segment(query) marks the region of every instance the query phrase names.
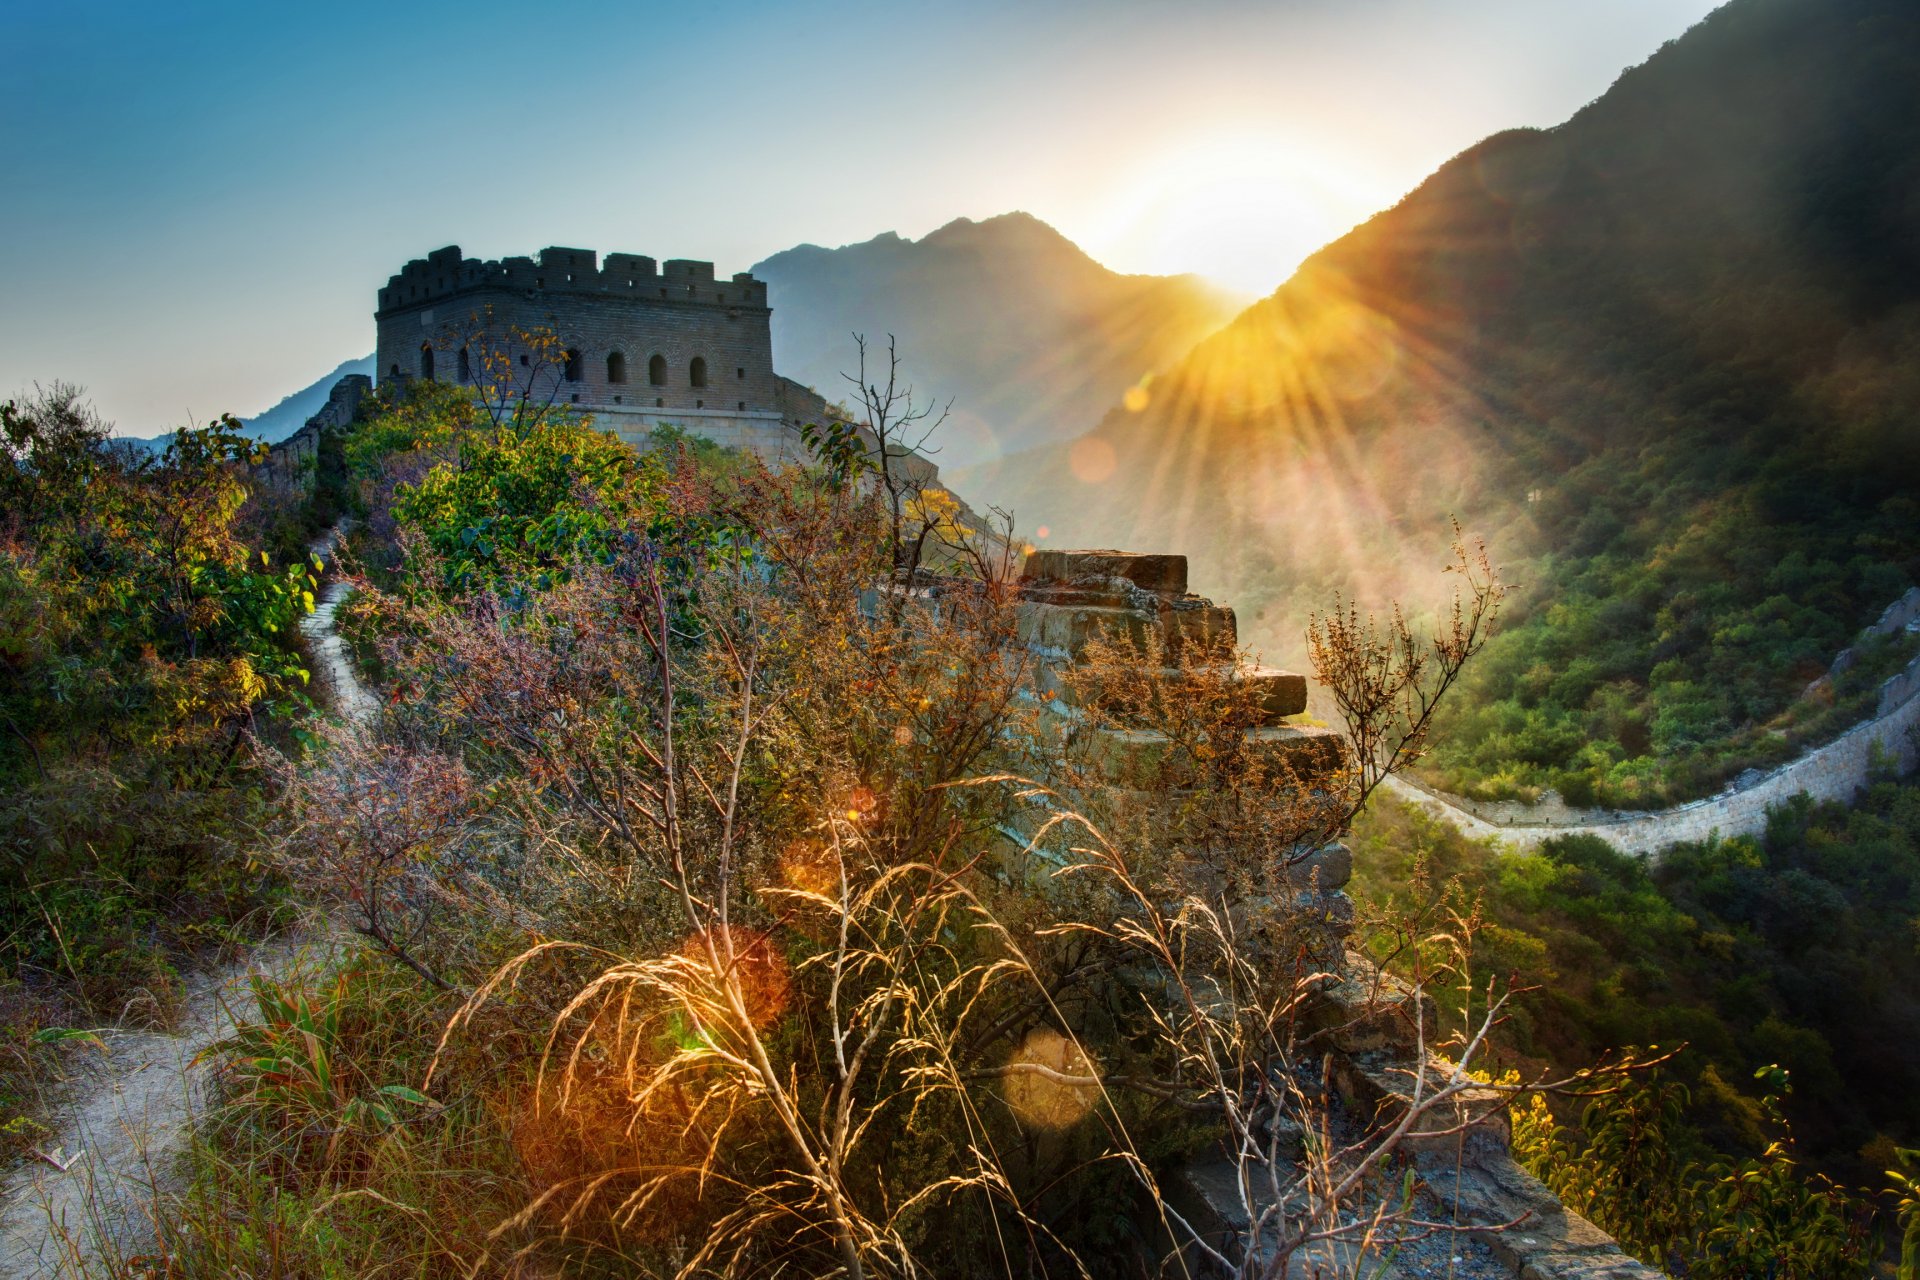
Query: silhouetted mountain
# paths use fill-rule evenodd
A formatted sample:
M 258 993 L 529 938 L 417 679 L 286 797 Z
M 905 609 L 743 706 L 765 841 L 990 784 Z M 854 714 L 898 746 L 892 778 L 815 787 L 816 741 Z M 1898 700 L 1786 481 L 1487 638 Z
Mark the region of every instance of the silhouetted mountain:
M 1084 438 L 949 476 L 973 501 L 1008 505 L 1050 545 L 1117 545 L 1193 555 L 1197 588 L 1250 606 L 1243 630 L 1295 661 L 1305 609 L 1339 586 L 1368 600 L 1433 597 L 1453 514 L 1489 538 L 1521 587 L 1512 626 L 1488 655 L 1442 746 L 1451 781 L 1501 793 L 1554 784 L 1572 799 L 1644 804 L 1710 788 L 1743 765 L 1780 758 L 1809 721 L 1800 691 L 1920 568 L 1920 8 L 1892 0 L 1735 0 L 1620 78 L 1603 97 L 1557 128 L 1499 133 L 1450 161 L 1401 202 L 1307 260 L 1296 276 L 1159 379 L 1138 413 L 1116 408 Z
M 1166 367 L 1226 321 L 1246 302 L 1196 278 L 1123 275 L 1105 269 L 1050 226 L 1022 212 L 976 222 L 961 218 L 914 242 L 891 233 L 833 250 L 807 244 L 776 254 L 751 269 L 769 284 L 776 369 L 837 401 L 851 392 L 841 376 L 857 367 L 852 334 L 861 333 L 883 348 L 888 334 L 896 335 L 906 370 L 924 399 L 954 402 L 954 417 L 941 434 L 943 467 L 1070 437 L 1093 426 L 1108 407 L 1145 376 Z
M 287 396 L 270 408 L 257 415 L 244 420 L 249 434 L 270 443 L 277 443 L 300 429 L 326 402 L 333 387 L 344 376 L 356 373 L 372 376 L 375 368 L 372 353 L 364 357 L 348 360 L 311 384 Z

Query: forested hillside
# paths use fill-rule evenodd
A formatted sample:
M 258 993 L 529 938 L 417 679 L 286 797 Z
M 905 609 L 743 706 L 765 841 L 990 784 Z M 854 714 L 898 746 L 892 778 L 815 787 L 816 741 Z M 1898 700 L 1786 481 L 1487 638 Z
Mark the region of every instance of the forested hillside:
M 753 266 L 753 275 L 769 282 L 776 368 L 834 400 L 846 390 L 841 376 L 857 367 L 852 334 L 896 335 L 926 399 L 957 402 L 941 443 L 943 466 L 1071 438 L 1092 426 L 1129 387 L 1178 361 L 1197 342 L 1223 325 L 1246 302 L 1192 276 L 1165 277 L 1122 275 L 1104 268 L 1049 225 L 1022 212 L 982 220 L 958 219 L 914 242 L 890 233 L 836 249 L 801 244 Z
M 1440 781 L 1497 796 L 1556 786 L 1574 803 L 1653 804 L 1714 789 L 1737 770 L 1788 755 L 1827 709 L 1795 701 L 1860 627 L 1915 581 L 1920 565 L 1920 235 L 1920 13 L 1889 0 L 1735 0 L 1638 67 L 1561 127 L 1500 133 L 1454 158 L 1401 202 L 1310 259 L 1296 276 L 1081 439 L 951 477 L 974 500 L 1007 504 L 1045 545 L 1118 544 L 1192 554 L 1199 586 L 1245 603 L 1243 627 L 1283 657 L 1300 617 L 1336 586 L 1371 601 L 1396 597 L 1425 572 L 1451 515 L 1488 537 L 1520 588 L 1513 624 L 1487 655 L 1434 757 Z

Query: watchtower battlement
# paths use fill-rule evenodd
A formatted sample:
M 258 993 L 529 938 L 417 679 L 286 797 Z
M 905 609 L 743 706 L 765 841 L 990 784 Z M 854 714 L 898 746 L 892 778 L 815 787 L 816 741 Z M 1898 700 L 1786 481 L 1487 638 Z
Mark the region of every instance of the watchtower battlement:
M 553 333 L 566 353 L 562 364 L 536 360 L 525 395 L 591 413 L 601 427 L 639 445 L 662 425 L 769 456 L 786 456 L 798 447 L 798 434 L 790 422 L 794 389 L 774 374 L 767 286 L 747 272 L 720 279 L 711 262 L 646 256 L 561 246 L 546 247 L 535 257 L 467 258 L 455 244 L 408 263 L 378 291 L 376 375 L 382 384 L 420 379 L 466 384 L 484 364 L 482 349 L 512 346 L 513 334 Z
M 675 258 L 661 263 L 649 256 L 610 252 L 602 263 L 597 250 L 548 246 L 536 258 L 519 256 L 490 261 L 463 257 L 459 246 L 453 244 L 407 263 L 379 292 L 376 319 L 389 312 L 436 304 L 469 292 L 496 289 L 541 293 L 646 298 L 655 301 L 739 309 L 768 309 L 766 284 L 747 273 L 736 273 L 728 280 L 717 280 L 713 263 Z

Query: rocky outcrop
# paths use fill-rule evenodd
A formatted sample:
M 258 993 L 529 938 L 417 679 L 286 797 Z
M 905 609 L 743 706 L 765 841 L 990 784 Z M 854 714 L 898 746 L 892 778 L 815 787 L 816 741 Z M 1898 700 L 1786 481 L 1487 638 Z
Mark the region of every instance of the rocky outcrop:
M 1170 664 L 1223 662 L 1238 641 L 1235 611 L 1189 591 L 1185 556 L 1104 550 L 1030 552 L 1017 583 L 1017 634 L 1032 659 L 1031 691 L 1037 705 L 1036 760 L 1040 772 L 1066 748 L 1080 766 L 1079 787 L 1089 792 L 1072 798 L 1093 811 L 1140 812 L 1153 801 L 1137 788 L 1150 776 L 1158 787 L 1193 795 L 1205 785 L 1192 762 L 1164 731 L 1113 706 L 1089 707 L 1087 686 L 1071 677 L 1095 641 L 1128 647 L 1145 658 Z M 1307 708 L 1306 680 L 1296 673 L 1267 668 L 1223 669 L 1248 687 L 1260 711 L 1258 722 L 1242 730 L 1244 746 L 1261 756 L 1273 770 L 1309 783 L 1337 771 L 1344 759 L 1343 738 L 1332 730 L 1288 722 Z M 1323 963 L 1339 961 L 1353 918 L 1352 904 L 1343 890 L 1351 873 L 1351 855 L 1342 844 L 1301 849 L 1286 871 L 1296 900 L 1291 904 L 1290 937 Z M 1031 829 L 1009 831 L 1021 855 L 1030 855 Z M 1180 671 L 1171 665 L 1163 674 L 1177 679 Z
M 1040 743 L 1049 751 L 1072 739 L 1093 767 L 1088 785 L 1108 788 L 1104 802 L 1124 808 L 1129 781 L 1147 774 L 1174 788 L 1202 785 L 1163 768 L 1173 742 L 1156 728 L 1083 705 L 1084 686 L 1070 676 L 1096 639 L 1122 645 L 1161 661 L 1224 659 L 1237 640 L 1235 611 L 1189 592 L 1185 556 L 1107 550 L 1031 552 L 1016 585 L 1017 635 L 1035 661 L 1034 694 L 1041 704 Z M 1427 1213 L 1445 1215 L 1458 1231 L 1439 1235 L 1447 1275 L 1525 1280 L 1659 1280 L 1660 1273 L 1627 1256 L 1612 1238 L 1566 1207 L 1511 1158 L 1507 1092 L 1478 1086 L 1457 1090 L 1442 1106 L 1421 1112 L 1401 1148 L 1427 1199 Z M 1343 842 L 1308 850 L 1288 867 L 1290 939 L 1304 940 L 1322 974 L 1304 1016 L 1303 1034 L 1324 1048 L 1325 1084 L 1344 1098 L 1349 1116 L 1377 1135 L 1391 1130 L 1421 1097 L 1430 1098 L 1456 1076 L 1456 1068 L 1431 1052 L 1439 1026 L 1432 1002 L 1346 947 L 1354 912 L 1345 890 L 1352 871 L 1352 852 Z M 1258 687 L 1263 722 L 1245 730 L 1251 746 L 1285 759 L 1292 776 L 1310 781 L 1331 775 L 1345 760 L 1344 739 L 1334 730 L 1288 723 L 1308 705 L 1306 680 L 1293 672 L 1259 669 L 1238 674 Z M 1247 1188 L 1225 1154 L 1198 1158 L 1168 1188 L 1178 1210 L 1204 1239 L 1255 1251 L 1272 1248 L 1266 1241 L 1248 1239 Z M 1294 1269 L 1324 1266 L 1344 1274 L 1361 1261 L 1359 1245 L 1323 1242 L 1294 1257 Z M 1007 832 L 1023 854 L 1032 853 L 1033 831 L 1020 827 Z

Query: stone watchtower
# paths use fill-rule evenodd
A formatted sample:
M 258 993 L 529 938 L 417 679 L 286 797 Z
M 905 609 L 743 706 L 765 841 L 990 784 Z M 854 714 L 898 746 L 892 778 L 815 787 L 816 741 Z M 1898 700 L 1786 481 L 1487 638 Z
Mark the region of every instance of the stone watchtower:
M 552 370 L 532 394 L 592 413 L 600 427 L 635 444 L 660 425 L 671 425 L 722 444 L 775 456 L 792 450 L 792 433 L 781 425 L 791 386 L 774 374 L 766 284 L 744 273 L 717 281 L 712 263 L 609 254 L 602 263 L 594 250 L 551 247 L 537 258 L 466 259 L 455 245 L 410 262 L 378 292 L 376 374 L 381 383 L 418 378 L 470 382 L 475 355 L 463 347 L 481 329 L 499 343 L 512 328 L 555 332 L 568 353 L 564 368 Z

